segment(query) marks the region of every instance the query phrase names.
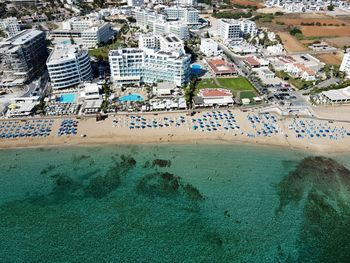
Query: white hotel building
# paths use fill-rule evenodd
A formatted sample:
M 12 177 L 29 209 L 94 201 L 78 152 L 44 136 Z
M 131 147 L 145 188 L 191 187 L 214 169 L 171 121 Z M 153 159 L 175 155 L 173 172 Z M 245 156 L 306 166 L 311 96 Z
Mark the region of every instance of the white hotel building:
M 208 38 L 206 39 L 202 38 L 201 40 L 200 51 L 208 57 L 214 56 L 214 57 L 219 55 L 223 52 L 219 49 L 218 43 L 216 42 L 212 39 Z
M 21 31 L 20 26 L 17 20 L 18 19 L 14 17 L 10 17 L 5 19 L 0 19 L 0 29 L 1 29 L 6 32 L 7 36 L 7 37 L 11 37 L 16 35 L 17 34 Z
M 142 49 L 154 49 L 163 51 L 167 52 L 171 52 L 175 50 L 181 50 L 183 54 L 184 52 L 185 54 L 183 41 L 173 34 L 174 35 L 158 35 L 149 34 L 145 35 L 140 35 L 139 38 L 139 48 Z
M 145 83 L 156 83 L 160 81 L 164 81 L 171 82 L 179 86 L 186 84 L 189 80 L 190 72 L 190 64 L 191 58 L 189 54 L 186 54 L 181 50 L 170 52 L 166 52 L 154 49 L 126 48 L 125 49 L 113 50 L 109 52 L 109 59 L 111 71 L 111 76 L 113 83 L 121 85 L 134 83 L 138 84 Z
M 131 7 L 141 6 L 144 5 L 144 0 L 127 0 L 127 5 Z
M 340 68 L 340 71 L 344 72 L 348 75 L 350 75 L 350 53 L 346 53 L 343 58 Z
M 177 20 L 182 21 L 188 25 L 195 25 L 199 23 L 198 21 L 199 19 L 199 11 L 193 8 L 186 8 L 174 6 L 170 7 L 166 7 L 164 11 L 165 11 L 166 15 L 168 20 Z
M 69 42 L 73 39 L 76 44 L 81 45 L 86 48 L 94 48 L 101 44 L 106 43 L 110 40 L 113 39 L 117 32 L 113 29 L 110 24 L 99 20 L 91 19 L 72 19 L 62 23 L 62 27 L 63 28 L 51 31 L 50 35 L 56 43 L 62 43 Z
M 61 89 L 66 88 L 80 84 L 85 81 L 88 81 L 92 79 L 92 71 L 91 67 L 90 58 L 88 55 L 87 50 L 82 50 L 75 46 L 69 45 L 61 45 L 63 46 L 56 47 L 50 55 L 46 63 L 51 82 L 52 88 L 55 89 Z
M 196 6 L 197 4 L 197 0 L 179 0 L 178 3 L 182 6 Z
M 223 38 L 223 40 L 227 41 L 231 41 L 240 40 L 242 39 L 244 35 L 249 34 L 254 37 L 257 33 L 257 29 L 256 24 L 252 21 L 244 19 L 239 20 L 231 19 L 220 19 L 219 22 L 219 27 L 218 32 L 219 36 Z
M 152 12 L 148 10 L 139 10 L 141 9 L 135 11 L 135 16 L 137 25 L 143 29 L 151 31 L 155 34 L 173 34 L 177 35 L 181 39 L 187 39 L 189 36 L 189 30 L 187 24 L 181 21 L 166 21 L 165 16 Z

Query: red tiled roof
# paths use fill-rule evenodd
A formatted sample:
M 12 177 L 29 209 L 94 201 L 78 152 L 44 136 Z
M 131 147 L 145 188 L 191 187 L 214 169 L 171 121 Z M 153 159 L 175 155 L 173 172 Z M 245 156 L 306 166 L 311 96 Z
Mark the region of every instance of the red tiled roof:
M 213 70 L 215 74 L 234 74 L 237 72 L 235 68 L 232 66 L 228 64 L 223 60 L 219 59 L 209 60 L 208 63 L 209 67 Z
M 226 96 L 232 97 L 232 93 L 228 90 L 224 89 L 202 89 L 201 91 L 200 89 L 199 95 L 204 98 L 213 97 L 228 97 Z
M 298 68 L 302 71 L 308 73 L 310 75 L 316 75 L 316 72 L 302 64 L 298 63 L 294 63 L 293 65 Z
M 253 57 L 248 57 L 245 59 L 246 63 L 247 63 L 252 66 L 260 66 L 260 63 Z

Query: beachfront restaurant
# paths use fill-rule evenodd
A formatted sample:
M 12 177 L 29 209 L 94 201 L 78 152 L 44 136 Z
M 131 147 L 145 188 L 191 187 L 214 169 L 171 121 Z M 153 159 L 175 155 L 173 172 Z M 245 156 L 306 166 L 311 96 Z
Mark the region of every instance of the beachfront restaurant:
M 184 97 L 180 97 L 182 98 L 174 99 L 154 99 L 150 101 L 150 105 L 149 110 L 161 111 L 164 110 L 183 110 L 187 109 L 187 107 L 186 102 Z M 147 108 L 143 108 L 143 110 L 147 110 Z
M 12 99 L 12 103 L 8 106 L 8 109 L 6 115 L 9 117 L 24 117 L 29 116 L 33 114 L 36 106 L 40 103 L 40 97 L 38 96 L 32 96 L 30 97 L 21 97 Z
M 337 90 L 333 90 L 325 91 L 321 93 L 322 97 L 329 103 L 334 104 L 343 104 L 350 103 L 350 85 L 349 87 Z
M 224 59 L 213 59 L 206 61 L 206 62 L 210 69 L 212 73 L 213 74 L 218 77 L 229 76 L 234 76 L 238 75 L 238 71 L 234 68 L 233 64 L 231 64 L 227 63 Z
M 193 104 L 195 108 L 205 107 L 226 106 L 231 106 L 234 104 L 233 95 L 231 91 L 224 89 L 203 89 L 199 91 L 198 95 L 193 98 Z
M 174 91 L 176 87 L 177 86 L 173 83 L 169 82 L 160 82 L 154 87 L 153 88 L 153 93 L 155 96 L 162 97 L 167 97 L 171 96 Z
M 34 111 L 35 107 L 38 103 L 34 102 L 24 102 L 20 103 L 16 103 L 10 104 L 8 108 L 7 115 L 9 117 L 26 117 L 31 115 Z
M 103 101 L 102 99 L 100 100 L 86 100 L 83 104 L 82 108 L 82 112 L 85 114 L 94 114 L 100 111 L 101 106 L 102 106 Z

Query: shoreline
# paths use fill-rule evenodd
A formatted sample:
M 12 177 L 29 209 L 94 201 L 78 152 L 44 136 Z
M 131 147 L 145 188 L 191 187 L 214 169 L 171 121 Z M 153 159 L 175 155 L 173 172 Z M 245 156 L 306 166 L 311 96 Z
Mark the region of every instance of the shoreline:
M 320 154 L 324 156 L 329 156 L 340 155 L 350 153 L 350 150 L 343 149 L 339 149 L 329 146 L 320 147 L 319 145 L 316 146 L 312 144 L 304 146 L 300 145 L 289 145 L 280 143 L 252 141 L 238 138 L 236 139 L 214 138 L 198 138 L 184 139 L 176 138 L 164 140 L 160 140 L 156 138 L 147 141 L 127 140 L 123 139 L 114 141 L 109 139 L 102 138 L 94 139 L 83 138 L 79 141 L 75 139 L 70 141 L 68 137 L 68 141 L 62 142 L 55 141 L 42 143 L 43 142 L 26 142 L 17 140 L 5 145 L 0 145 L 0 150 L 3 151 L 7 150 L 24 149 L 56 148 L 83 147 L 113 146 L 124 145 L 223 145 L 244 146 L 264 148 L 285 149 L 292 151 L 294 151 L 299 154 Z

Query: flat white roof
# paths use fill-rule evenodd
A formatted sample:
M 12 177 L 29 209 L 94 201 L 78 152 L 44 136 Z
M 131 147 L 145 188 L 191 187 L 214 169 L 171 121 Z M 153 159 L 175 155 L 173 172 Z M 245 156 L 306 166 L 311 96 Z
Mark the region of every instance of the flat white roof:
M 99 91 L 99 87 L 97 83 L 84 83 L 84 90 L 86 93 L 97 92 Z
M 6 39 L 4 42 L 0 43 L 0 45 L 3 44 L 21 45 L 24 44 L 33 38 L 43 33 L 44 32 L 37 30 L 34 29 L 30 30 L 25 30 L 21 31 L 17 34 L 16 35 Z
M 74 45 L 60 45 L 62 46 L 57 46 L 50 55 L 50 56 L 47 63 L 49 63 L 48 64 L 57 62 L 64 59 L 74 59 L 79 51 L 78 47 Z
M 333 101 L 342 100 L 350 100 L 350 87 L 347 87 L 347 88 L 336 90 L 331 90 L 322 92 L 322 94 L 328 98 L 328 99 Z

